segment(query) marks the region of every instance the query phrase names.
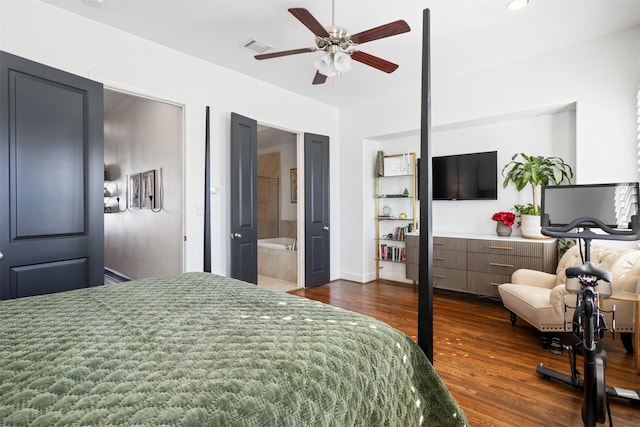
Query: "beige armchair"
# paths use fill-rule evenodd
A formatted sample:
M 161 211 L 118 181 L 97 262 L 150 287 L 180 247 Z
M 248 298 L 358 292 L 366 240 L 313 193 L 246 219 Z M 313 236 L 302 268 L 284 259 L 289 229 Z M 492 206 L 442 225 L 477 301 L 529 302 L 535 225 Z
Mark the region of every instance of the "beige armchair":
M 564 332 L 564 298 L 568 305 L 575 305 L 576 295 L 567 292 L 564 285 L 566 277 L 565 268 L 582 264 L 580 249 L 577 245 L 569 249 L 560 259 L 555 275 L 533 270 L 521 269 L 512 273 L 511 282 L 500 285 L 498 290 L 504 305 L 511 313 L 511 322 L 515 326 L 516 316 L 522 318 L 542 332 Z M 614 293 L 621 290 L 635 292 L 640 274 L 640 250 L 610 246 L 594 242 L 591 246 L 591 262 L 598 267 L 610 271 L 612 275 L 612 289 Z M 615 303 L 616 332 L 625 333 L 634 331 L 633 303 L 605 298 L 601 304 L 604 310 L 610 310 Z M 632 351 L 630 333 L 623 338 L 626 350 Z M 568 309 L 566 316 L 568 323 L 573 319 L 573 310 Z M 611 314 L 605 314 L 607 325 L 612 327 Z M 572 330 L 569 323 L 568 329 Z

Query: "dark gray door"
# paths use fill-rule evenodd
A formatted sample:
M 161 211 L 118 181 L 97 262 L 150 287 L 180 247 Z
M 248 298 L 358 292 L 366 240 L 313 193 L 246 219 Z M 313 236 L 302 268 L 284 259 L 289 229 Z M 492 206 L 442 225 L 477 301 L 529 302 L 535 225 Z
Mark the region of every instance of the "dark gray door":
M 304 137 L 305 155 L 305 184 L 304 188 L 305 210 L 305 246 L 306 250 L 305 263 L 305 286 L 310 287 L 326 284 L 330 281 L 330 255 L 329 180 L 329 137 L 305 133 Z
M 0 300 L 55 292 L 103 284 L 103 243 L 103 88 L 101 84 L 0 51 L 0 253 Z
M 257 124 L 255 120 L 232 113 L 231 118 L 231 233 L 231 276 L 238 279 L 257 284 Z

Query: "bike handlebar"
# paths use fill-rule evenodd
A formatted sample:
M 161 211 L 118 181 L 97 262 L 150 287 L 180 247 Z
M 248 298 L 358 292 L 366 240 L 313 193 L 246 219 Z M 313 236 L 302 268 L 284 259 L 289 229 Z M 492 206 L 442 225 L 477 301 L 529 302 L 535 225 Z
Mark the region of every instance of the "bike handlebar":
M 631 229 L 627 230 L 621 230 L 612 228 L 599 219 L 591 217 L 582 217 L 574 220 L 565 226 L 550 226 L 549 214 L 542 214 L 542 223 L 541 234 L 552 237 L 577 238 L 583 238 L 607 240 L 636 241 L 640 239 L 640 221 L 636 215 L 631 216 Z M 606 234 L 593 233 L 589 228 L 598 228 L 603 230 Z M 584 231 L 570 231 L 576 228 L 584 228 Z

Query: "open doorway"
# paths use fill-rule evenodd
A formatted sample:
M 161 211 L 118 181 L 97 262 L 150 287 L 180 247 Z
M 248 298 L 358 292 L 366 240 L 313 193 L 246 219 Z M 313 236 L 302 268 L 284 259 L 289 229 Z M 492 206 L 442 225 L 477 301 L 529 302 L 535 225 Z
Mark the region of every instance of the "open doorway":
M 298 255 L 298 194 L 297 144 L 298 134 L 258 124 L 257 139 L 258 157 L 257 164 L 257 187 L 258 285 L 282 291 L 298 289 L 299 260 Z
M 108 89 L 104 90 L 104 160 L 105 166 L 104 203 L 105 283 L 181 273 L 183 269 L 183 174 L 184 118 L 182 106 Z

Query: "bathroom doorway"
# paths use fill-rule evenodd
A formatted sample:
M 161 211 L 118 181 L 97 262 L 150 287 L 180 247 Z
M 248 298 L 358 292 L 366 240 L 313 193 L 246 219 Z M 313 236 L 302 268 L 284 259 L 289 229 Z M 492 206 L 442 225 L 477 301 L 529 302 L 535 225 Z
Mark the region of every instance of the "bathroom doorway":
M 258 225 L 258 285 L 286 292 L 298 288 L 298 229 L 297 146 L 298 134 L 264 125 L 258 125 L 257 139 L 258 153 L 257 169 L 258 173 L 257 209 Z

